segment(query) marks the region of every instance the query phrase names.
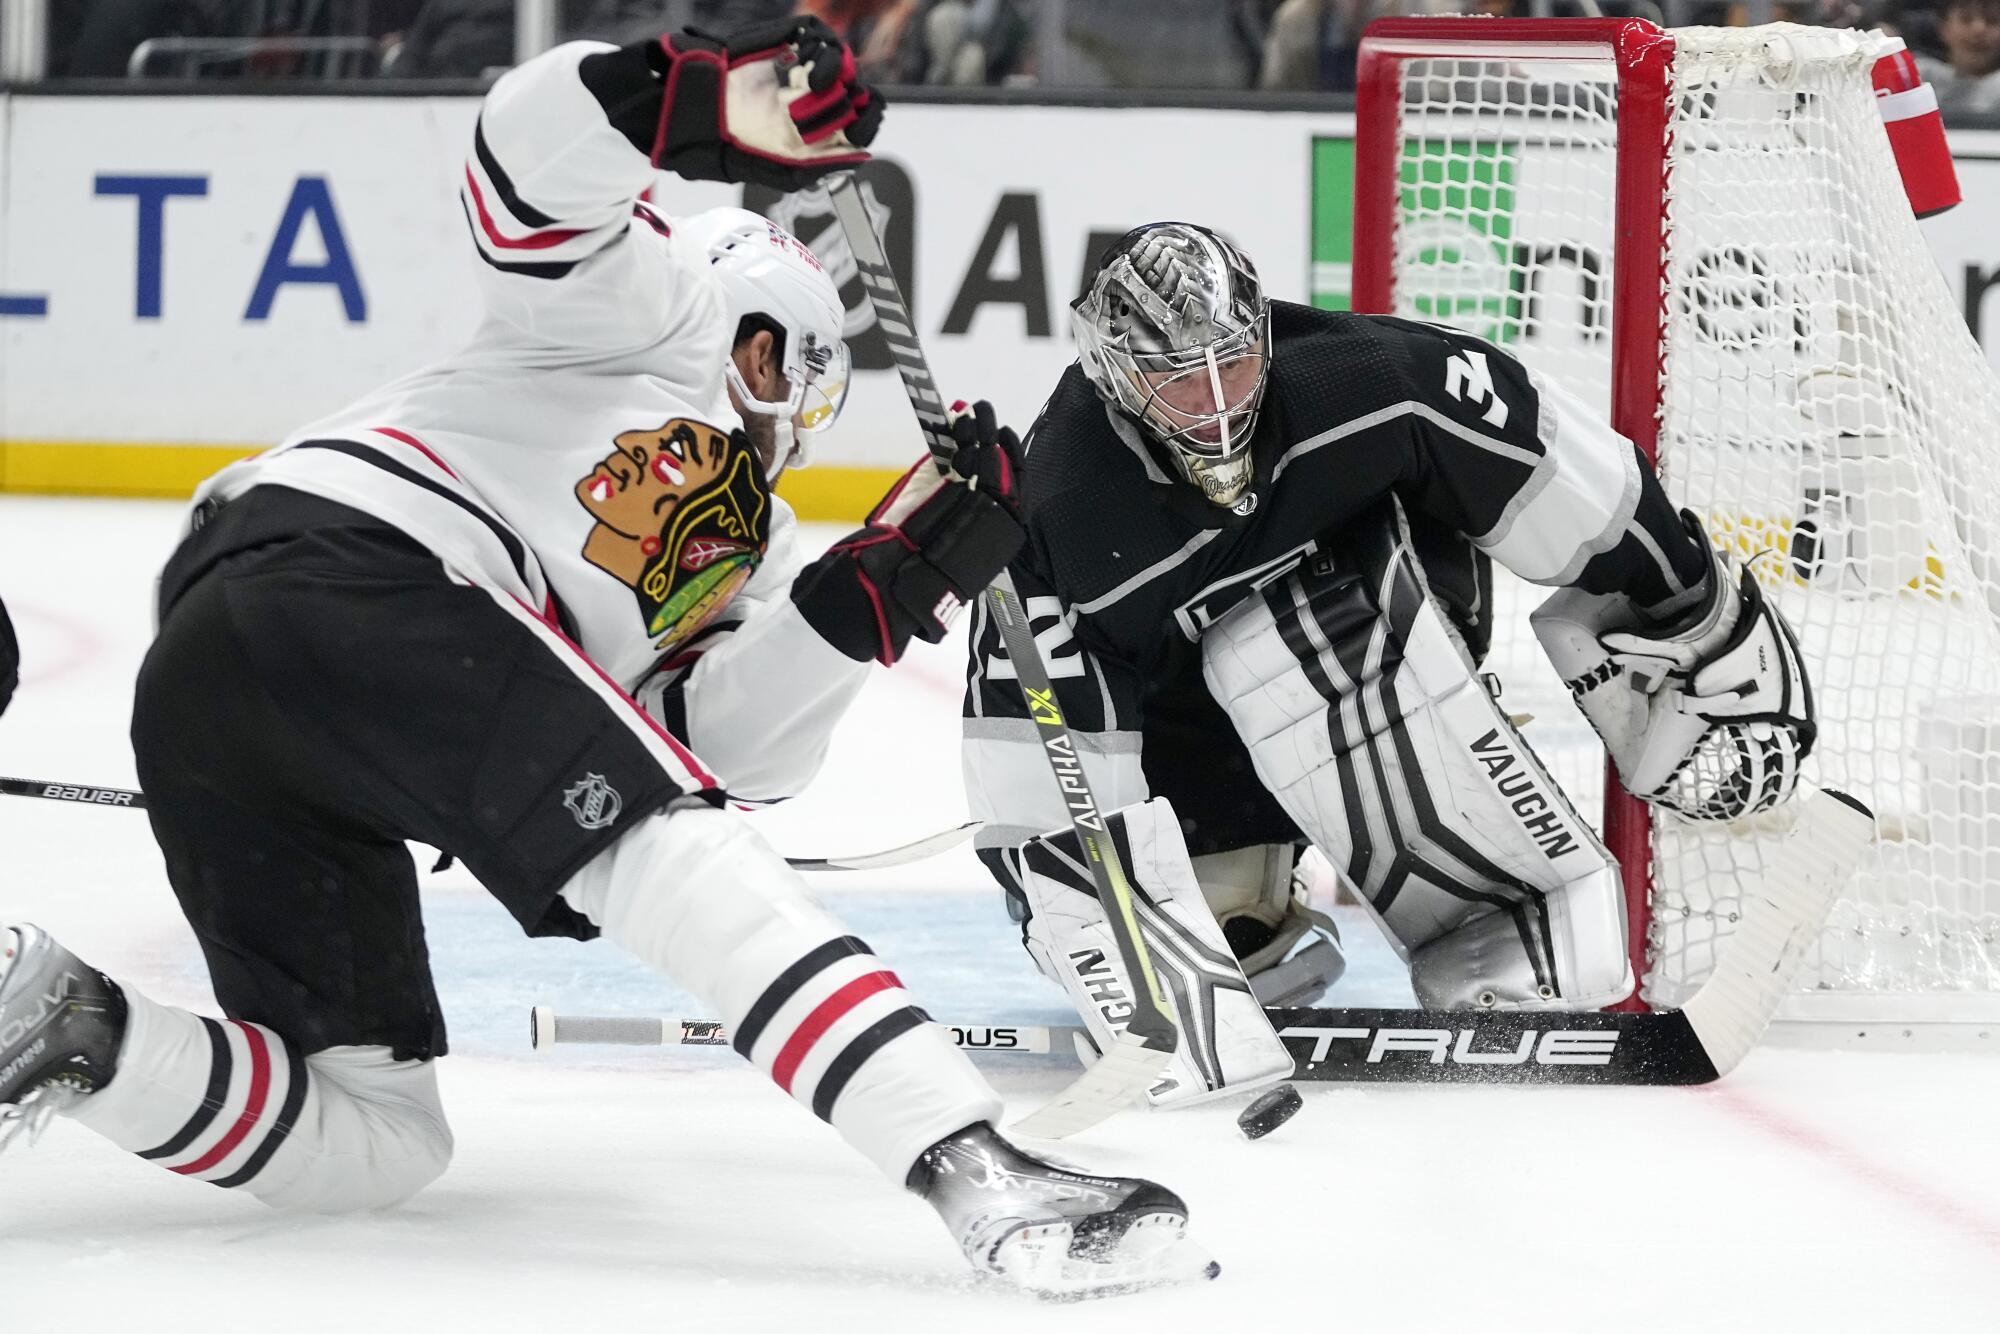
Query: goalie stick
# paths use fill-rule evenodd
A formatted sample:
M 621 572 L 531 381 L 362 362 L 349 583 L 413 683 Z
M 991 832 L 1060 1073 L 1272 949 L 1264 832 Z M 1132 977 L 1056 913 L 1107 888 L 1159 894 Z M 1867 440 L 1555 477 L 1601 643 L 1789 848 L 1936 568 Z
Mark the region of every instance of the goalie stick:
M 983 822 L 969 820 L 901 845 L 868 853 L 813 857 L 786 857 L 787 863 L 795 869 L 807 871 L 837 871 L 881 869 L 925 860 L 965 841 Z M 142 791 L 75 785 L 0 777 L 0 795 L 32 797 L 81 804 L 143 809 L 148 806 Z
M 1294 1056 L 1298 1081 L 1576 1085 L 1691 1085 L 1711 1082 L 1733 1070 L 1764 1032 L 1836 896 L 1873 840 L 1874 818 L 1858 801 L 1830 790 L 1806 797 L 1794 830 L 1776 852 L 1759 883 L 1745 891 L 1747 909 L 1710 977 L 1681 1010 L 1638 1012 L 1433 1011 L 1366 1008 L 1269 1008 L 1265 1012 Z M 533 1008 L 530 1041 L 539 1050 L 571 1044 L 724 1046 L 729 1039 L 723 1025 L 711 1021 L 559 1016 L 549 1007 Z M 1085 1030 L 1078 1027 L 981 1023 L 947 1026 L 958 1046 L 968 1050 L 1026 1054 L 1067 1053 Z
M 1180 1039 L 1135 917 L 1132 888 L 1103 822 L 1010 573 L 1005 568 L 985 593 L 1024 698 L 1088 862 L 1095 887 L 1134 995 L 1127 1025 L 1091 1067 L 1052 1101 L 1013 1125 L 1020 1134 L 1060 1139 L 1087 1128 L 1134 1102 L 1154 1081 L 1174 1053 Z M 853 173 L 834 179 L 828 194 L 928 448 L 942 470 L 955 449 L 944 407 L 908 307 Z

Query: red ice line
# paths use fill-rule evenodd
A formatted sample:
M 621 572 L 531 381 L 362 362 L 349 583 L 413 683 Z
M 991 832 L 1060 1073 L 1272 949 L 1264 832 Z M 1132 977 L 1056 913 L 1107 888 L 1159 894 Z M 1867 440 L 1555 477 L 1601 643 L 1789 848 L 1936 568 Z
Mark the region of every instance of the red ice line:
M 1731 1116 L 1839 1170 L 1850 1177 L 1898 1201 L 1906 1207 L 2000 1255 L 2000 1222 L 1980 1215 L 1949 1196 L 1834 1139 L 1812 1125 L 1726 1087 L 1712 1086 L 1695 1091 L 1696 1095 L 1717 1105 Z

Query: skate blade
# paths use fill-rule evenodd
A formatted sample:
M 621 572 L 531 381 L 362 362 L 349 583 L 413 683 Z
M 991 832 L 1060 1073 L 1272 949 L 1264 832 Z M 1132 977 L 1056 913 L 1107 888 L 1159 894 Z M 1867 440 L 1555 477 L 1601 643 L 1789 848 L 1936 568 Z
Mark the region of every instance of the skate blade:
M 1112 1251 L 1095 1259 L 1071 1255 L 1074 1233 L 1068 1222 L 1023 1226 L 997 1244 L 990 1253 L 986 1268 L 993 1277 L 1048 1300 L 1070 1301 L 1099 1298 L 1213 1279 L 1219 1274 L 1219 1265 L 1186 1236 L 1186 1219 L 1176 1213 L 1144 1215 L 1132 1221 Z
M 32 1149 L 57 1113 L 79 1099 L 81 1094 L 76 1090 L 65 1085 L 50 1083 L 30 1091 L 17 1103 L 0 1107 L 0 1154 L 16 1141 L 25 1138 L 26 1145 Z

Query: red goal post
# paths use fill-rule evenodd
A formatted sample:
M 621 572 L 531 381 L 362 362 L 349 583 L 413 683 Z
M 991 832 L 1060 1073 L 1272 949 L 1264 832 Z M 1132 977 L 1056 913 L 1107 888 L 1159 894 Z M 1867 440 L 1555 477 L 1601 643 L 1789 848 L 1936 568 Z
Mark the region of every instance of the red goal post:
M 1879 46 L 1870 34 L 1785 26 L 1665 31 L 1641 19 L 1395 18 L 1369 25 L 1358 58 L 1352 308 L 1463 325 L 1597 403 L 1658 465 L 1672 498 L 1701 514 L 1713 540 L 1743 556 L 1802 636 L 1821 702 L 1821 741 L 1807 777 L 1854 791 L 1883 815 L 1884 842 L 1822 936 L 1788 1017 L 1908 1025 L 2000 1023 L 2000 400 L 2000 385 L 1965 328 L 1903 197 L 1868 77 Z M 1600 830 L 1625 872 L 1632 967 L 1642 986 L 1627 1007 L 1674 1004 L 1702 979 L 1784 817 L 1705 828 L 1665 815 L 1657 825 L 1604 768 Z M 1602 755 L 1576 727 L 1558 685 L 1530 685 L 1537 751 L 1575 751 L 1564 785 L 1590 799 Z M 1495 623 L 1497 669 L 1517 711 L 1516 682 L 1536 670 L 1526 626 Z

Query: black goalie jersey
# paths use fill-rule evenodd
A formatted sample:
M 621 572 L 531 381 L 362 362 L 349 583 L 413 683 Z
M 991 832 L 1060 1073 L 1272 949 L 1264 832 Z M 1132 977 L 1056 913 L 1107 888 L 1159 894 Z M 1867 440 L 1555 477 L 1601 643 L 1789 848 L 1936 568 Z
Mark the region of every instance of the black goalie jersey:
M 1669 611 L 1705 573 L 1708 558 L 1684 529 L 1639 451 L 1571 396 L 1484 340 L 1444 327 L 1272 302 L 1270 378 L 1253 437 L 1255 483 L 1233 510 L 1211 505 L 1129 421 L 1101 400 L 1076 364 L 1066 371 L 1029 436 L 1023 500 L 1030 537 L 1012 570 L 1102 810 L 1162 795 L 1172 800 L 1194 854 L 1299 838 L 1296 828 L 1256 779 L 1249 756 L 1201 677 L 1200 636 L 1242 599 L 1303 561 L 1332 551 L 1356 525 L 1389 522 L 1390 497 L 1400 500 L 1432 589 L 1477 657 L 1488 642 L 1489 556 L 1530 581 L 1627 594 L 1639 609 Z M 997 872 L 997 850 L 1064 825 L 1067 813 L 1044 760 L 996 626 L 982 603 L 976 612 L 964 707 L 964 767 L 972 814 L 987 821 L 978 845 Z

